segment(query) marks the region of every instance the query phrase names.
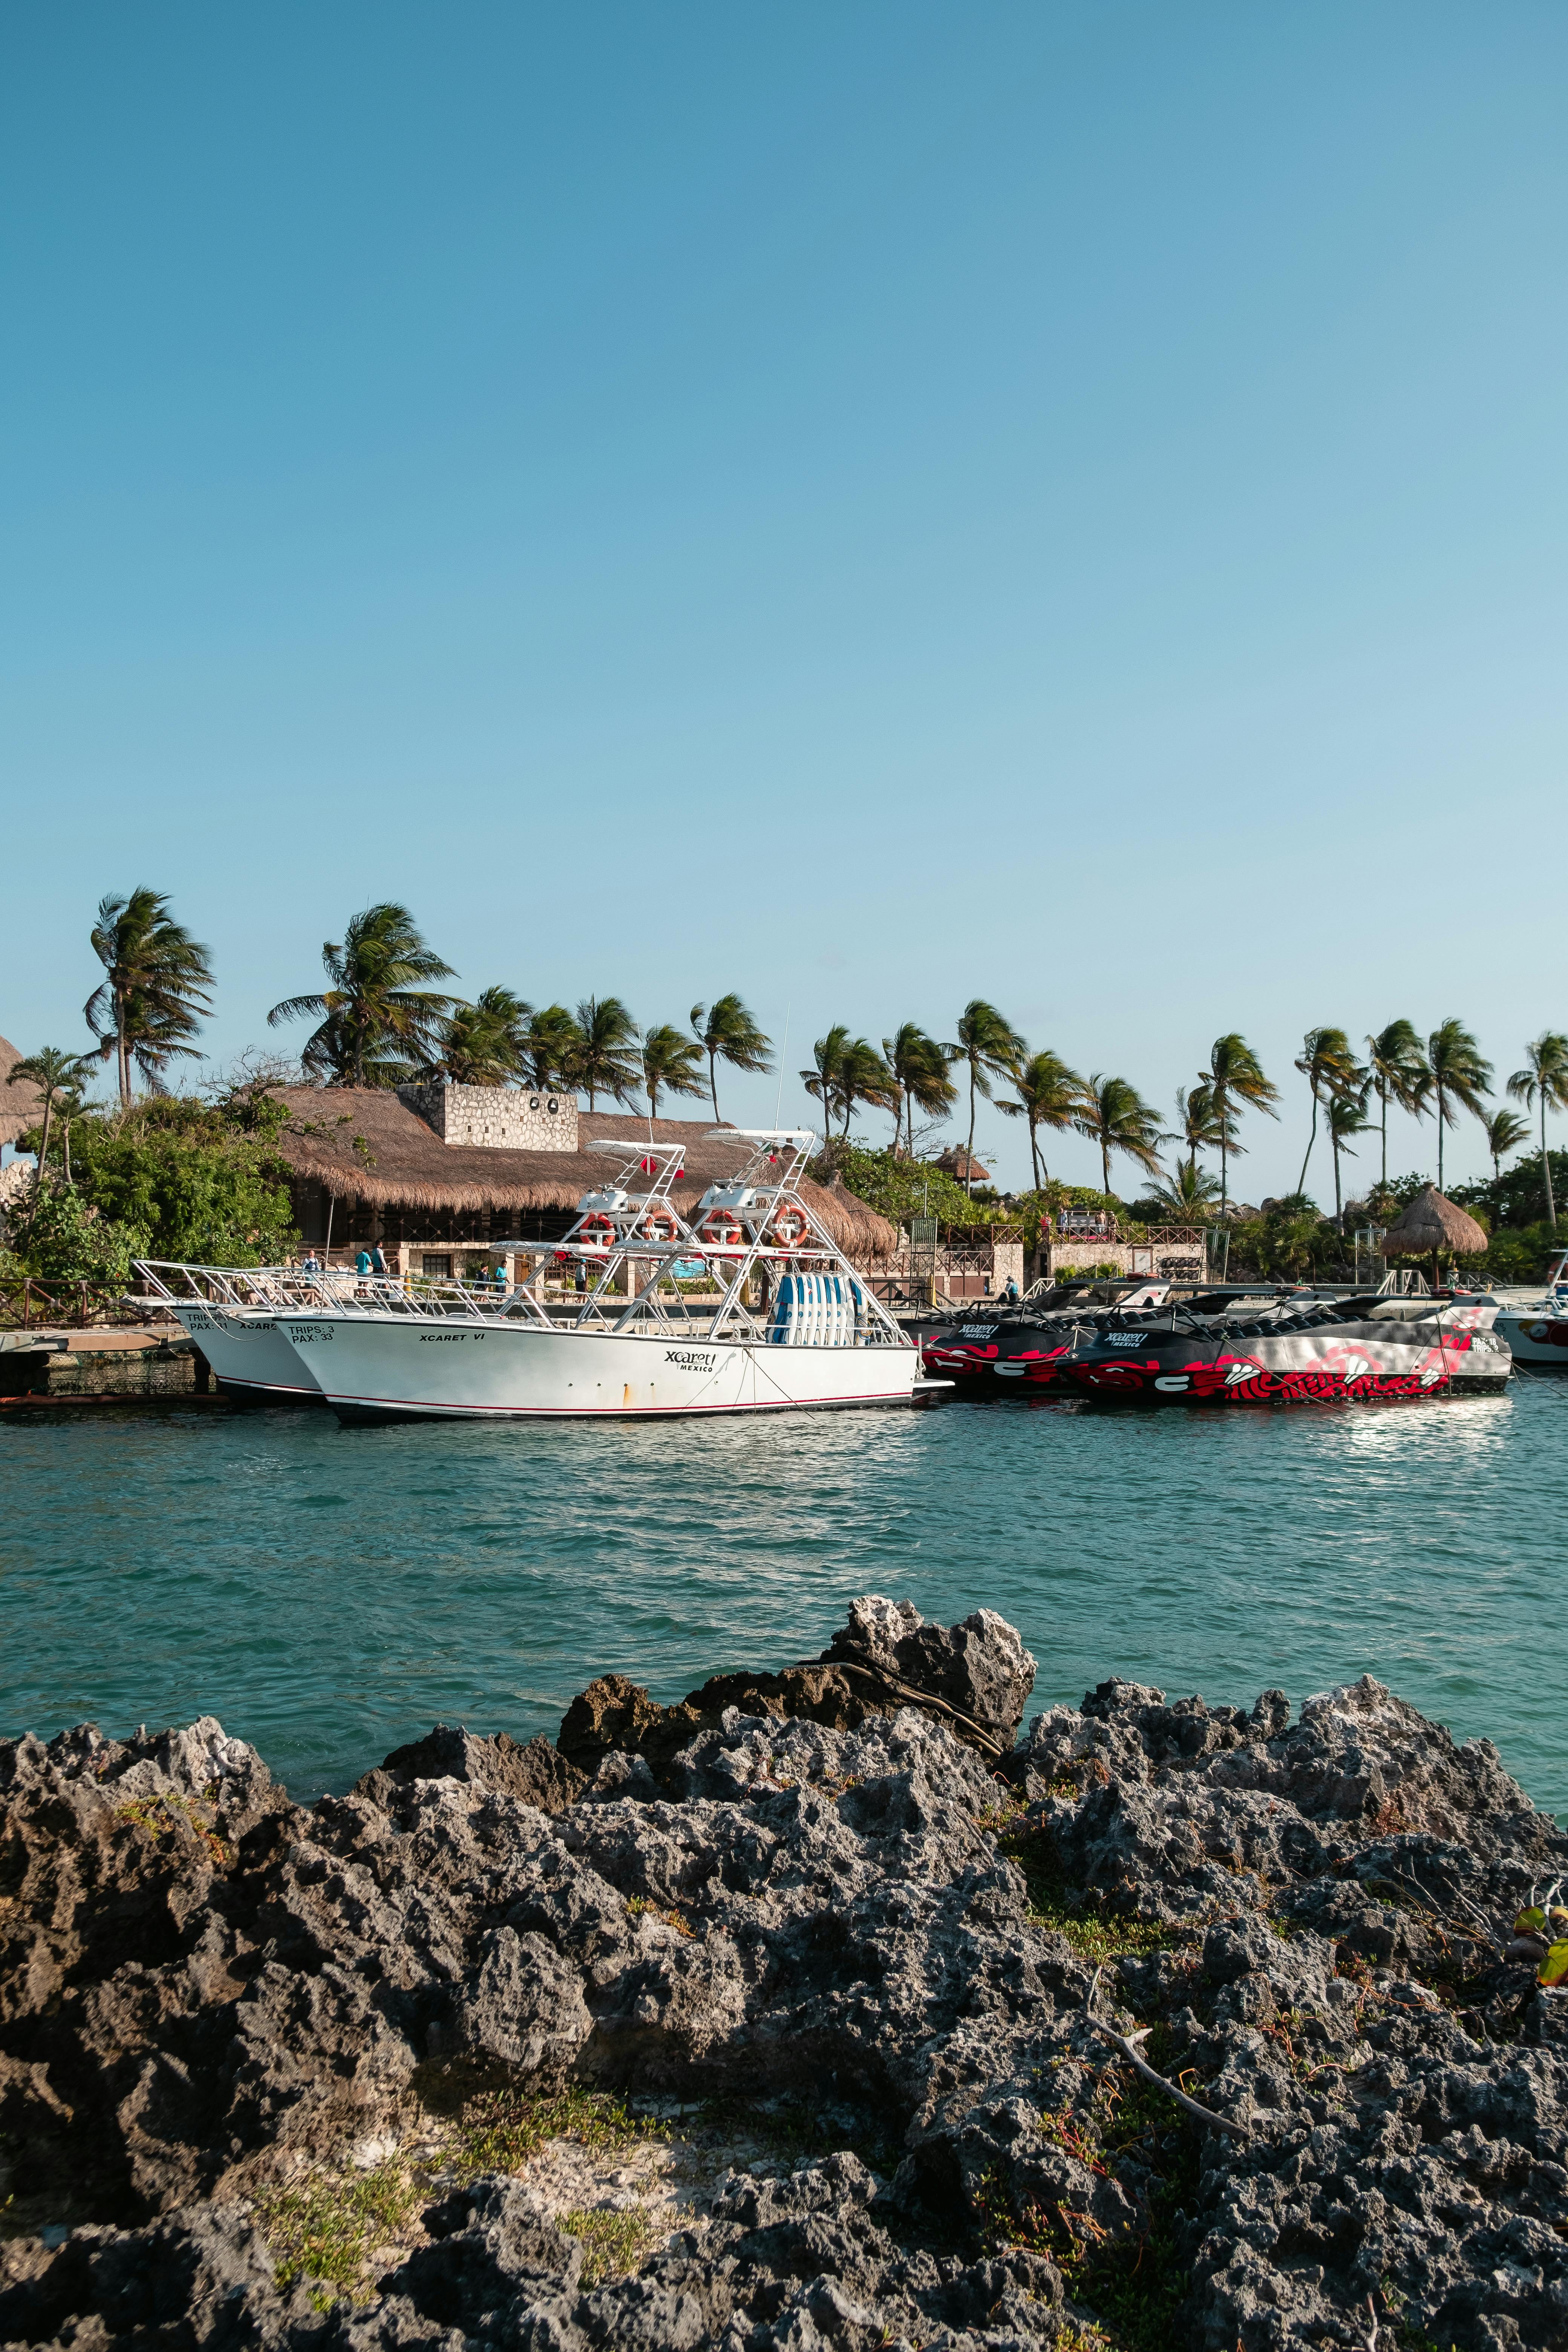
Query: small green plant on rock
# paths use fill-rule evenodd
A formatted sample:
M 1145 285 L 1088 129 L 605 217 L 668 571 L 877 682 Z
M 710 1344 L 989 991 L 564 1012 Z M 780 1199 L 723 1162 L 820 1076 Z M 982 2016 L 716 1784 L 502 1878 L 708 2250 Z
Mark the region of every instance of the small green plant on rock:
M 562 2217 L 558 2226 L 566 2234 L 581 2242 L 584 2247 L 583 2284 L 590 2287 L 634 2271 L 659 2233 L 645 2210 L 634 2209 L 624 2210 L 575 2210 Z
M 1194 1939 L 1185 1932 L 1118 1909 L 1099 1889 L 1072 1885 L 1064 1876 L 1048 1832 L 1040 1827 L 1005 1829 L 997 1838 L 998 1850 L 1016 1863 L 1026 1883 L 1032 1920 L 1062 1934 L 1077 1952 L 1099 1966 L 1121 1957 L 1181 1946 Z
M 355 2179 L 320 2178 L 260 2192 L 255 2200 L 258 2222 L 273 2255 L 279 2285 L 285 2289 L 301 2278 L 312 2282 L 315 2307 L 324 2310 L 340 2298 L 366 2294 L 363 2273 L 367 2259 L 376 2247 L 399 2235 L 420 2195 L 402 2166 L 385 2163 Z
M 569 2084 L 559 2094 L 541 2096 L 509 2088 L 483 2090 L 465 2101 L 458 2115 L 456 2146 L 451 2156 L 454 2168 L 466 2179 L 488 2171 L 520 2172 L 550 2139 L 571 2138 L 595 2153 L 610 2151 L 664 2134 L 652 2120 L 637 2116 L 612 2096 Z

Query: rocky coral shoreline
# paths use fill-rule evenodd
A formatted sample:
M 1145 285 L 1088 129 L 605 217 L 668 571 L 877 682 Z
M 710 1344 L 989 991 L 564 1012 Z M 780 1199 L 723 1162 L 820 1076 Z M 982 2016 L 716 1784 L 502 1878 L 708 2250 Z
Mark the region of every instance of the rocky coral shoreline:
M 300 1808 L 216 1721 L 118 1743 L 91 1728 L 0 1745 L 0 2345 L 576 2351 L 608 2347 L 1020 2352 L 1033 2347 L 1548 2347 L 1568 2345 L 1568 2020 L 1512 1922 L 1568 1871 L 1568 1843 L 1478 1740 L 1462 1746 L 1371 1679 L 1290 1706 L 1278 1691 L 1243 1710 L 1113 1680 L 1023 1725 L 1035 1670 L 1015 1631 L 984 1610 L 948 1630 L 869 1598 L 819 1659 L 771 1675 L 719 1676 L 672 1709 L 612 1675 L 574 1700 L 553 1746 L 439 1727 L 378 1765 L 346 1796 Z

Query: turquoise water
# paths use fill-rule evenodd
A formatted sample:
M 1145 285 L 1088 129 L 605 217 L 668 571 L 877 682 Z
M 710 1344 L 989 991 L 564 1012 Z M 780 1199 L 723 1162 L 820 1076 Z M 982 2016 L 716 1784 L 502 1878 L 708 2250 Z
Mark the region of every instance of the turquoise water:
M 0 1428 L 0 1732 L 52 1731 L 88 1717 L 115 1733 L 215 1713 L 302 1797 L 337 1789 L 437 1718 L 526 1737 L 555 1730 L 569 1698 L 596 1673 L 621 1669 L 668 1700 L 719 1668 L 781 1664 L 821 1649 L 855 1593 L 879 1590 L 946 1622 L 984 1602 L 1017 1623 L 1040 1664 L 1036 1702 L 1074 1699 L 1110 1673 L 1245 1704 L 1273 1684 L 1293 1699 L 1369 1670 L 1463 1736 L 1488 1734 L 1540 1804 L 1568 1813 L 1561 1723 L 1568 1644 L 1558 1582 L 1568 1383 L 1539 1375 L 1500 1400 L 1366 1410 L 1123 1414 L 1018 1402 L 749 1421 L 504 1428 L 457 1423 L 344 1432 L 325 1413 L 11 1420 Z

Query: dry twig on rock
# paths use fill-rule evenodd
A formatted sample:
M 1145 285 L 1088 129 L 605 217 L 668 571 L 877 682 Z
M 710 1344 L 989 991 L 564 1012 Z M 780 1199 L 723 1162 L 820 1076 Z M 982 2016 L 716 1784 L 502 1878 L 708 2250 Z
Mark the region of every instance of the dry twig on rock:
M 1141 2074 L 1156 2085 L 1201 2121 L 1229 2135 L 1243 2139 L 1250 2137 L 1250 2126 L 1226 2118 L 1190 2097 L 1177 2084 L 1150 2065 L 1130 2040 L 1093 2016 L 1093 2004 L 1101 1971 L 1097 1968 L 1084 2006 L 1084 2019 L 1093 2032 L 1114 2047 Z M 1151 2029 L 1142 2029 L 1137 2038 L 1141 2038 Z

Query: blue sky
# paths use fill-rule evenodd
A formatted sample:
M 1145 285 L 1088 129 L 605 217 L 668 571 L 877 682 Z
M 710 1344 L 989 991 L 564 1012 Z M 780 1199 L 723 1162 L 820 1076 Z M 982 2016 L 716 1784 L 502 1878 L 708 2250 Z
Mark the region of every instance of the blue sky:
M 11 12 L 0 79 L 5 937 L 0 1030 L 22 1045 L 79 1044 L 99 896 L 149 881 L 216 952 L 216 1057 L 264 1039 L 268 1005 L 315 984 L 321 942 L 373 898 L 404 898 L 471 991 L 500 979 L 537 1002 L 616 992 L 648 1023 L 737 987 L 798 1068 L 833 1019 L 879 1038 L 910 1017 L 944 1036 L 973 993 L 1081 1068 L 1124 1073 L 1164 1110 L 1220 1030 L 1241 1027 L 1287 1094 L 1236 1180 L 1251 1198 L 1296 1181 L 1308 1106 L 1289 1063 L 1307 1025 L 1467 1017 L 1505 1076 L 1530 1034 L 1568 1020 L 1554 883 L 1563 794 L 1565 14 L 1547 5 L 888 5 L 305 6 L 153 5 Z M 983 1108 L 980 1138 L 1009 1181 L 1026 1175 L 1023 1134 Z M 773 1082 L 732 1080 L 726 1115 L 772 1117 Z M 1432 1164 L 1431 1128 L 1395 1136 L 1393 1165 Z M 1058 1141 L 1052 1169 L 1096 1181 L 1091 1147 Z M 1481 1172 L 1479 1131 L 1466 1125 L 1447 1168 Z

